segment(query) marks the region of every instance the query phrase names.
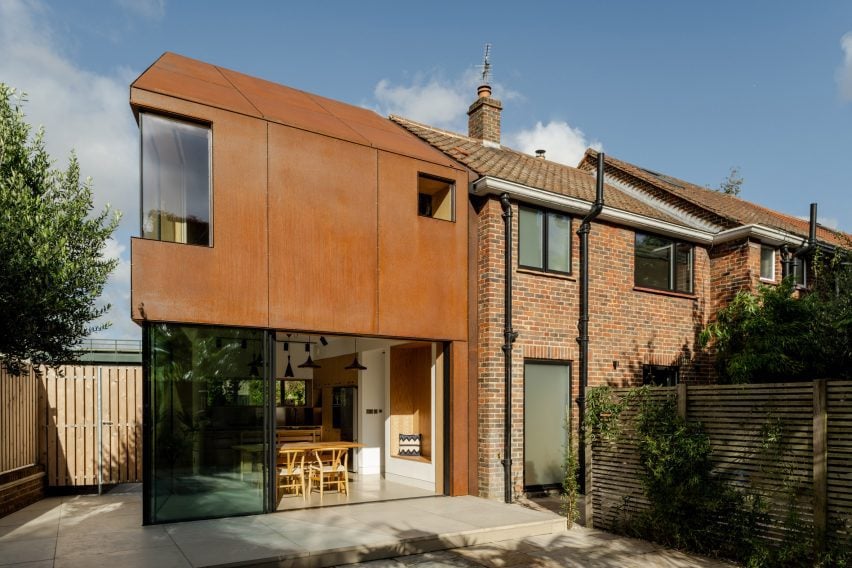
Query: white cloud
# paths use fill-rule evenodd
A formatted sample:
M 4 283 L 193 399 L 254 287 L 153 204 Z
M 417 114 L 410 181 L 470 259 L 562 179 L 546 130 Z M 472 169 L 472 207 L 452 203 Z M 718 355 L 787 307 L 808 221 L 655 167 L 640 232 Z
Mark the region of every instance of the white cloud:
M 0 59 L 0 80 L 26 93 L 28 101 L 24 108 L 28 122 L 35 127 L 44 125 L 46 148 L 58 167 L 65 167 L 70 150 L 76 149 L 83 177 L 92 177 L 96 208 L 100 210 L 107 202 L 124 213 L 117 234 L 124 238 L 136 233 L 138 221 L 138 133 L 128 106 L 128 85 L 133 74 L 128 69 L 119 69 L 111 74 L 100 74 L 82 68 L 65 56 L 63 46 L 46 23 L 45 8 L 38 4 L 19 0 L 3 0 L 0 4 L 0 43 L 3 47 L 3 55 Z M 117 301 L 125 296 L 122 285 L 129 291 L 129 283 L 113 276 L 103 294 L 115 305 L 109 316 L 114 322 L 112 330 L 106 333 L 112 337 L 126 337 L 129 332 L 124 324 L 129 321 L 129 299 Z M 129 253 L 123 244 L 117 251 L 125 262 Z M 137 328 L 131 336 L 139 337 Z
M 507 144 L 529 154 L 534 154 L 535 150 L 542 149 L 546 150 L 546 159 L 572 166 L 577 165 L 589 146 L 599 151 L 603 149 L 600 142 L 589 143 L 583 132 L 570 126 L 566 121 L 552 121 L 545 124 L 537 122 L 533 128 L 506 135 Z
M 844 59 L 843 63 L 838 69 L 836 73 L 836 79 L 840 90 L 840 94 L 843 99 L 847 101 L 852 101 L 852 32 L 847 32 L 841 39 L 841 47 L 844 53 Z
M 117 4 L 130 11 L 135 14 L 151 20 L 161 20 L 165 14 L 165 0 L 117 0 Z
M 476 98 L 476 90 L 480 80 L 480 75 L 474 68 L 470 68 L 454 79 L 448 81 L 436 72 L 416 74 L 409 84 L 394 85 L 388 78 L 380 80 L 373 91 L 377 104 L 372 108 L 382 115 L 396 114 L 417 121 L 460 132 L 466 132 L 466 114 L 469 106 Z M 495 97 L 503 101 L 520 99 L 520 94 L 498 83 L 493 83 L 492 88 Z

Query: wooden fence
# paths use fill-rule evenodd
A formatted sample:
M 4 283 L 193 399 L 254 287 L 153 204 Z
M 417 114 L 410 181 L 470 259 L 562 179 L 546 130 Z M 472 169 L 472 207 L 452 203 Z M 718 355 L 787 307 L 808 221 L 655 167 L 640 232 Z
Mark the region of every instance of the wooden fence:
M 49 486 L 79 486 L 142 481 L 142 387 L 141 366 L 92 366 L 68 365 L 56 370 L 48 369 L 40 379 L 46 401 L 42 424 L 43 438 L 43 462 L 46 467 Z
M 65 365 L 56 369 L 41 369 L 40 374 L 30 370 L 22 376 L 13 376 L 5 371 L 0 372 L 0 473 L 36 464 L 44 465 L 49 487 L 88 486 L 142 481 L 142 375 L 140 366 Z
M 784 522 L 792 507 L 802 522 L 843 541 L 849 541 L 852 518 L 852 382 L 816 381 L 810 383 L 747 385 L 680 386 L 653 389 L 649 396 L 661 399 L 676 397 L 678 412 L 689 420 L 700 421 L 712 445 L 711 457 L 716 474 L 731 486 L 759 493 L 768 501 L 767 511 L 771 524 L 766 530 L 768 537 L 780 537 L 784 530 Z M 591 453 L 591 482 L 592 524 L 600 529 L 619 530 L 625 521 L 648 505 L 642 489 L 640 460 L 631 423 L 638 409 L 629 407 L 621 415 L 623 430 L 617 442 L 594 441 Z M 620 397 L 629 389 L 613 389 Z
M 38 383 L 31 369 L 18 376 L 11 374 L 0 364 L 0 473 L 3 473 L 37 464 L 39 455 L 38 440 Z

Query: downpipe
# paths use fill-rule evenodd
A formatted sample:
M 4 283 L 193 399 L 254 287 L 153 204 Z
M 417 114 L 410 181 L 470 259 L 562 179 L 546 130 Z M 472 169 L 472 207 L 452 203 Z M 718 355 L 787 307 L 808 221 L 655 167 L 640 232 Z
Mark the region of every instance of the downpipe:
M 505 393 L 504 424 L 504 446 L 502 463 L 504 470 L 504 501 L 509 504 L 513 501 L 512 478 L 512 344 L 516 341 L 518 334 L 513 330 L 512 307 L 512 219 L 513 215 L 508 194 L 504 193 L 500 198 L 504 228 L 504 329 L 503 333 L 504 341 L 502 348 L 504 359 L 504 389 Z
M 588 332 L 589 316 L 589 253 L 588 240 L 591 229 L 591 223 L 601 212 L 604 205 L 603 189 L 604 185 L 604 153 L 598 152 L 596 184 L 596 198 L 588 214 L 583 218 L 577 233 L 580 239 L 580 312 L 578 324 L 579 335 L 577 339 L 580 351 L 579 356 L 579 394 L 577 399 L 579 424 L 578 459 L 580 470 L 579 488 L 581 493 L 586 494 L 586 444 L 585 411 L 586 392 L 588 383 L 588 354 L 589 336 Z

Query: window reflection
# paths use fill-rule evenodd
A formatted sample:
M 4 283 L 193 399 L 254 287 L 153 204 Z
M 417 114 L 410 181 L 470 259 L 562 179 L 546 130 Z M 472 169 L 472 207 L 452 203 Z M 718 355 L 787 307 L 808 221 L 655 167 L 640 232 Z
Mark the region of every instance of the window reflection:
M 146 113 L 141 116 L 142 151 L 142 234 L 144 238 L 191 244 L 210 245 L 210 128 Z

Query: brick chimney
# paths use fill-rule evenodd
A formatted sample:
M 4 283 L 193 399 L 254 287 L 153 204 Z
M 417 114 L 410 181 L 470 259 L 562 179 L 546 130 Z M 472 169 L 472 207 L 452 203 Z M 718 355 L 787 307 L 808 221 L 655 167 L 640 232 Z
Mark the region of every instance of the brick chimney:
M 502 103 L 498 100 L 491 97 L 491 89 L 490 85 L 485 84 L 478 87 L 478 98 L 469 108 L 468 112 L 469 120 L 468 124 L 470 137 L 499 145 L 501 138 L 501 119 Z

